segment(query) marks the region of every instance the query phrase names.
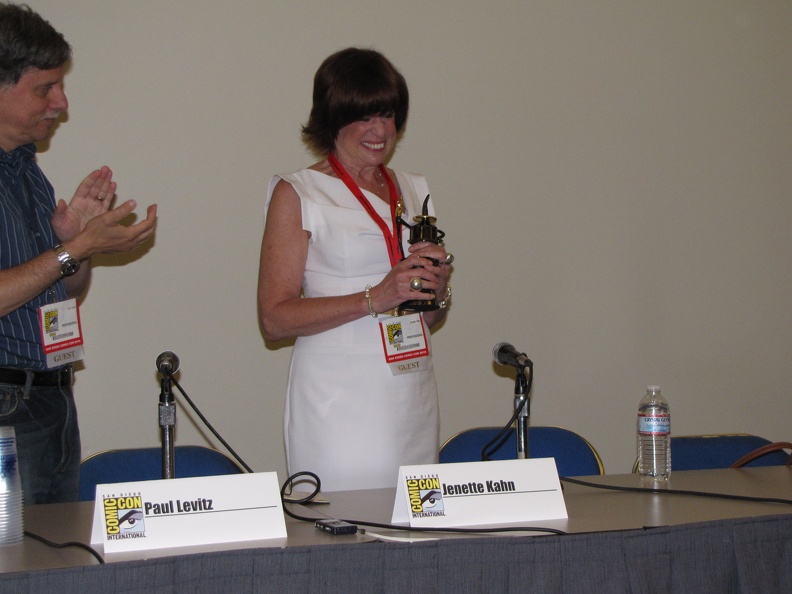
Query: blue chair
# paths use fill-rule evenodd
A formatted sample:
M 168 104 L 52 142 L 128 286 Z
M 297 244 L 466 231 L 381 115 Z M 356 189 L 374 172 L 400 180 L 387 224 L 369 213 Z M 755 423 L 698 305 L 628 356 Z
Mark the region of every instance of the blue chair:
M 162 451 L 160 447 L 144 448 L 110 450 L 96 453 L 83 460 L 80 466 L 80 490 L 79 497 L 81 501 L 94 501 L 96 485 L 162 479 Z M 210 476 L 243 473 L 242 469 L 226 455 L 216 450 L 200 446 L 175 446 L 174 451 L 175 478 Z
M 529 426 L 528 435 L 529 446 L 528 453 L 530 458 L 539 458 L 554 457 L 560 476 L 583 476 L 604 474 L 604 468 L 599 455 L 595 449 L 585 438 L 574 432 L 561 427 Z M 502 429 L 495 427 L 483 427 L 461 431 L 447 440 L 440 449 L 439 458 L 440 463 L 481 461 L 481 451 L 484 445 L 491 441 Z M 489 456 L 492 460 L 517 459 L 516 430 L 512 427 L 500 441 L 491 448 Z
M 728 468 L 744 456 L 773 442 L 758 436 L 746 434 L 724 434 L 717 435 L 680 436 L 671 438 L 671 450 L 672 470 L 690 470 Z M 766 454 L 747 463 L 744 467 L 785 465 L 790 456 L 782 451 L 774 451 Z

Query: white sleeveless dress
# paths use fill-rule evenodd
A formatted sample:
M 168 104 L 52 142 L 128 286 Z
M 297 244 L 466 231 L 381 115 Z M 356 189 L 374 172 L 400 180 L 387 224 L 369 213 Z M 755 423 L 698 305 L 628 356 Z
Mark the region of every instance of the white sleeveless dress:
M 289 473 L 312 471 L 320 477 L 323 491 L 349 490 L 392 487 L 396 485 L 399 465 L 436 464 L 439 444 L 439 423 L 437 390 L 431 356 L 426 370 L 394 376 L 385 361 L 378 322 L 388 317 L 382 314 L 377 318 L 367 316 L 317 335 L 297 338 L 292 354 L 284 416 L 284 432 Z M 341 180 L 311 169 L 304 169 L 295 173 L 275 176 L 270 182 L 266 205 L 267 209 L 275 186 L 282 179 L 290 183 L 301 198 L 302 228 L 311 233 L 303 284 L 305 298 L 361 293 L 366 285 L 377 285 L 391 268 L 384 237 L 380 229 Z M 406 211 L 401 216 L 411 225 L 429 191 L 424 177 L 396 171 L 396 179 Z M 391 221 L 389 205 L 364 190 L 366 196 L 385 222 Z M 403 243 L 406 254 L 409 234 L 404 230 Z M 429 213 L 434 215 L 430 198 Z

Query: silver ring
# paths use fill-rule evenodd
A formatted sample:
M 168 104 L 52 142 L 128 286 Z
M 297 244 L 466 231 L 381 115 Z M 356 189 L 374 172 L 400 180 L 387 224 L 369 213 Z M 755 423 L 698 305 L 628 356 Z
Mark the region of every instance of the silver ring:
M 445 260 L 445 264 L 449 265 L 453 263 L 454 259 L 455 259 L 453 254 L 451 253 L 447 253 Z
M 413 277 L 410 282 L 410 286 L 411 290 L 416 291 L 420 291 L 422 288 L 422 283 L 421 279 L 417 277 Z

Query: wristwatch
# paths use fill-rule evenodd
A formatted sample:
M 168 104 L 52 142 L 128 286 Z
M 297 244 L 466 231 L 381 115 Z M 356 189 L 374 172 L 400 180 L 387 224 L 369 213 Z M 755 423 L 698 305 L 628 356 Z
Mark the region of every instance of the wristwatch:
M 76 273 L 80 267 L 80 262 L 72 257 L 63 247 L 60 243 L 53 248 L 53 249 L 61 265 L 61 273 L 62 277 L 70 276 Z

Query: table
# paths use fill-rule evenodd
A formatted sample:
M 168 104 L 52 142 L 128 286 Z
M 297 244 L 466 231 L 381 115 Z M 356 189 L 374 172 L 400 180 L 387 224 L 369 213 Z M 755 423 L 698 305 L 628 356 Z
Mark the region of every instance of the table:
M 0 548 L 0 591 L 39 592 L 228 592 L 466 592 L 576 592 L 792 592 L 792 505 L 703 498 L 695 496 L 608 491 L 564 482 L 568 519 L 536 524 L 569 532 L 561 536 L 527 532 L 516 535 L 444 535 L 372 529 L 365 534 L 334 536 L 316 530 L 313 525 L 287 518 L 288 539 L 229 547 L 203 547 L 188 551 L 160 551 L 141 560 L 114 556 L 101 566 L 86 552 L 74 549 L 56 551 L 27 538 L 22 544 Z M 668 488 L 792 500 L 792 470 L 788 467 L 675 472 L 669 480 Z M 54 540 L 90 540 L 92 503 L 77 503 L 27 507 L 25 528 Z M 329 505 L 292 506 L 305 515 L 389 522 L 396 490 L 386 490 L 328 493 Z M 584 479 L 603 486 L 640 487 L 638 475 L 608 475 Z M 372 534 L 413 538 L 414 542 L 379 542 Z

